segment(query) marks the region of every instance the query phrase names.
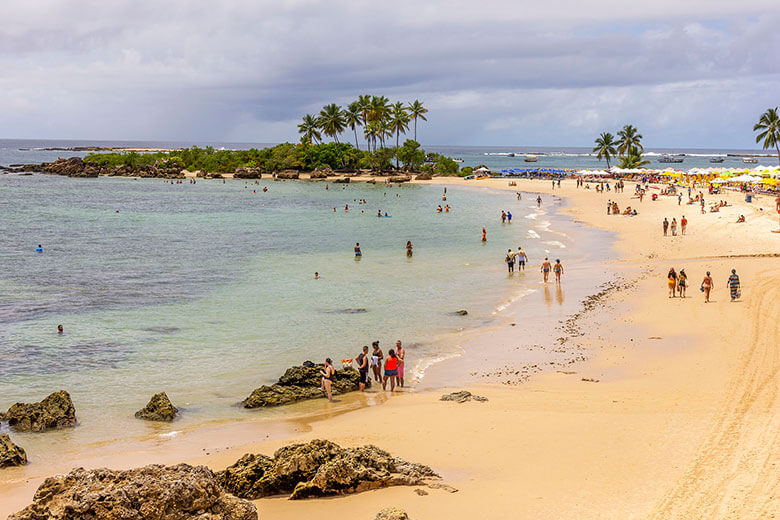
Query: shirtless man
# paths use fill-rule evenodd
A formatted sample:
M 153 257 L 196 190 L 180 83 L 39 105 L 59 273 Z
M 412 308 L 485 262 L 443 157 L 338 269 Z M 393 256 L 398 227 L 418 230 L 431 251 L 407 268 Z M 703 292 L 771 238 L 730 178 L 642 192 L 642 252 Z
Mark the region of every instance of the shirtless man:
M 543 274 L 543 279 L 546 284 L 548 281 L 549 273 L 551 269 L 551 263 L 550 263 L 548 258 L 546 258 L 541 266 L 541 271 Z
M 399 387 L 404 387 L 404 375 L 405 355 L 405 351 L 400 340 L 397 340 L 396 345 L 396 355 L 398 359 L 398 376 Z
M 523 247 L 518 247 L 518 250 L 515 256 L 517 260 L 518 264 L 518 270 L 523 270 L 523 272 L 525 268 L 525 264 L 527 260 L 527 256 L 525 252 L 522 248 Z

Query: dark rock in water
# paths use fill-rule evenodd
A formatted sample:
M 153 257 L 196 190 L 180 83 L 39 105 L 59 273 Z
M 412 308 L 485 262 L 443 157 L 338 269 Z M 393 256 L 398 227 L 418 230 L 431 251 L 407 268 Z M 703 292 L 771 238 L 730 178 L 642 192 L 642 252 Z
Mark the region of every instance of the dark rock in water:
M 57 429 L 74 426 L 77 422 L 75 414 L 75 408 L 67 391 L 61 390 L 50 395 L 40 402 L 31 404 L 19 403 L 13 404 L 2 418 L 14 429 L 20 431 L 27 431 L 40 432 L 51 429 Z
M 192 466 L 180 464 L 175 466 L 151 465 L 136 469 L 120 471 L 104 469 L 88 470 L 78 468 L 65 475 L 60 475 L 46 479 L 34 495 L 33 503 L 21 511 L 10 516 L 9 520 L 233 520 L 258 520 L 256 505 L 248 501 L 239 499 L 224 492 L 212 471 L 204 466 Z
M 333 179 L 332 183 L 350 183 L 350 178 L 348 177 L 342 177 L 344 178 L 339 178 Z
M 463 403 L 472 400 L 480 402 L 485 402 L 489 400 L 485 397 L 474 395 L 467 391 L 459 391 L 455 392 L 441 396 L 440 401 L 455 401 L 459 403 Z
M 468 315 L 468 311 L 466 310 L 458 310 L 453 313 L 460 316 L 464 316 Z
M 14 444 L 7 434 L 0 434 L 0 468 L 14 466 L 19 466 L 27 464 L 27 458 L 24 449 Z
M 427 485 L 430 480 L 440 478 L 430 467 L 408 462 L 370 445 L 347 450 L 327 440 L 314 440 L 305 444 L 296 444 L 278 449 L 273 458 L 260 455 L 246 454 L 234 464 L 216 475 L 225 490 L 241 498 L 255 499 L 271 495 L 290 494 L 290 499 L 295 499 L 360 492 L 383 487 L 399 485 Z
M 265 385 L 254 390 L 241 404 L 246 408 L 254 408 L 284 405 L 303 400 L 324 397 L 325 395 L 321 390 L 321 364 L 313 367 L 297 366 L 289 368 L 276 384 L 269 386 Z M 336 371 L 332 379 L 332 391 L 333 395 L 359 390 L 359 373 L 355 368 L 346 367 Z
M 409 520 L 408 514 L 404 511 L 400 509 L 393 507 L 388 507 L 383 509 L 376 515 L 375 520 Z
M 429 173 L 425 172 L 417 175 L 416 174 L 415 180 L 430 180 L 432 179 L 432 175 Z
M 147 420 L 169 422 L 173 420 L 178 413 L 178 409 L 173 406 L 165 392 L 161 392 L 154 395 L 146 406 L 134 414 L 136 418 Z
M 316 364 L 311 361 L 307 360 L 303 362 L 302 366 L 310 368 L 312 368 L 316 367 Z
M 388 178 L 389 182 L 394 183 L 400 183 L 407 182 L 411 181 L 411 177 L 407 175 L 402 175 L 404 176 L 393 176 Z

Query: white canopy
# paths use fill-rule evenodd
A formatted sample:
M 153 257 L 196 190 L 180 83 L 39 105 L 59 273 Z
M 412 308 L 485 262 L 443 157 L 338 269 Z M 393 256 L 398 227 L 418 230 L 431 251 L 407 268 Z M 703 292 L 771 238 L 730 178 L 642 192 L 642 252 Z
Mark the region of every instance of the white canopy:
M 483 167 L 478 168 L 475 170 L 472 171 L 476 172 L 487 172 L 491 171 L 487 168 L 483 166 Z

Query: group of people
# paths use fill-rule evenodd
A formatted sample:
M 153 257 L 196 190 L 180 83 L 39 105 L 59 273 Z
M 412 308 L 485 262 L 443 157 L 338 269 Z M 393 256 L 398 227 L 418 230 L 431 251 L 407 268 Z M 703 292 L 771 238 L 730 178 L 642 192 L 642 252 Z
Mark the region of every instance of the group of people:
M 514 272 L 515 263 L 517 262 L 518 270 L 525 270 L 525 265 L 528 260 L 528 258 L 525 252 L 522 247 L 518 247 L 517 253 L 510 249 L 509 248 L 505 259 L 509 274 Z
M 681 269 L 678 274 L 672 266 L 667 274 L 669 294 L 669 298 L 673 298 L 677 296 L 681 298 L 686 298 L 687 281 L 688 277 L 684 269 Z M 732 269 L 730 275 L 727 280 L 727 288 L 729 289 L 731 301 L 735 301 L 741 297 L 741 286 L 739 277 L 736 273 L 736 269 Z M 703 279 L 700 288 L 705 298 L 705 303 L 709 303 L 711 294 L 714 284 L 710 271 L 706 271 L 705 277 Z
M 551 264 L 547 256 L 541 266 L 541 270 L 543 277 L 544 284 L 548 282 L 548 280 L 550 271 L 554 272 L 556 284 L 560 284 L 561 280 L 561 276 L 564 270 L 562 265 L 560 259 L 555 259 L 555 264 Z
M 512 216 L 511 211 L 503 211 L 502 209 L 501 214 L 501 219 L 502 223 L 511 223 L 512 220 Z
M 619 208 L 616 202 L 609 200 L 607 206 L 607 215 L 621 215 L 621 213 Z M 627 206 L 622 213 L 622 215 L 634 216 L 638 214 L 638 212 L 630 206 Z
M 369 354 L 369 346 L 363 346 L 361 351 L 355 358 L 359 375 L 359 389 L 362 393 L 368 385 L 369 379 L 369 370 L 371 370 L 374 381 L 381 382 L 383 391 L 387 389 L 387 383 L 390 382 L 390 391 L 394 392 L 397 385 L 400 389 L 405 386 L 404 367 L 406 353 L 401 341 L 397 340 L 395 348 L 389 350 L 385 358 L 378 341 L 373 341 L 372 346 L 373 350 Z M 327 358 L 320 372 L 321 378 L 321 389 L 326 395 L 329 401 L 333 401 L 332 392 L 332 384 L 336 371 L 331 358 Z M 351 365 L 353 359 L 348 359 L 341 362 Z
M 671 224 L 665 216 L 662 224 L 663 230 L 663 235 L 667 237 L 671 230 L 671 236 L 677 236 L 678 228 L 678 223 L 675 217 L 671 220 Z M 681 235 L 685 235 L 687 230 L 688 221 L 686 217 L 683 215 L 679 223 Z

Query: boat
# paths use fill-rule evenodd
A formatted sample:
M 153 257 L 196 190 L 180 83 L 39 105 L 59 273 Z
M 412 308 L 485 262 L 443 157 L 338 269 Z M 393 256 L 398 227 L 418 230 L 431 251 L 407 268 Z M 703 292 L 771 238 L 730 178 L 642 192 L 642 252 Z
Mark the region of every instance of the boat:
M 746 164 L 756 164 L 759 162 L 758 158 L 754 157 L 745 157 L 742 162 Z
M 724 162 L 724 158 L 722 157 L 713 157 L 708 161 L 711 163 L 722 163 Z
M 453 161 L 457 163 L 462 163 L 464 162 L 462 158 L 454 158 Z
M 514 157 L 515 155 L 516 154 L 511 152 L 507 154 L 507 157 Z
M 667 154 L 662 156 L 661 157 L 658 161 L 658 162 L 663 163 L 682 163 L 683 161 L 683 157 L 675 155 L 671 155 Z
M 534 155 L 527 155 L 524 157 L 524 161 L 527 162 L 536 162 L 538 161 L 538 157 Z

